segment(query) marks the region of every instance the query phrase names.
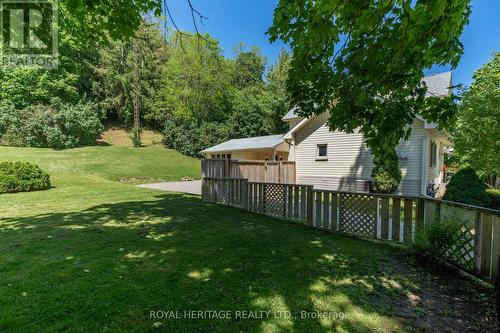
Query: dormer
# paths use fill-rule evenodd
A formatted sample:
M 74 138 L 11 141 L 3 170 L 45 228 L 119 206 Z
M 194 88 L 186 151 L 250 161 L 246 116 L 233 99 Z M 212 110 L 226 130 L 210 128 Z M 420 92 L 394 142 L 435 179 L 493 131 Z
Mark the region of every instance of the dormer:
M 296 112 L 298 109 L 298 107 L 293 107 L 282 117 L 282 121 L 288 123 L 289 129 L 291 129 L 299 123 L 303 118 L 297 115 Z

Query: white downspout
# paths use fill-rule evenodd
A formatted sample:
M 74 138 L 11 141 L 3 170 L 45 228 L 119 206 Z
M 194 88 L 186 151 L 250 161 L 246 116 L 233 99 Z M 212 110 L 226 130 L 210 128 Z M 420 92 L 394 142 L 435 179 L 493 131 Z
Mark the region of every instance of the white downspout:
M 427 173 L 427 166 L 428 164 L 426 160 L 427 154 L 427 149 L 429 142 L 428 143 L 429 138 L 427 136 L 427 132 L 426 135 L 422 140 L 422 145 L 421 174 L 421 194 L 425 196 L 427 195 L 426 193 Z

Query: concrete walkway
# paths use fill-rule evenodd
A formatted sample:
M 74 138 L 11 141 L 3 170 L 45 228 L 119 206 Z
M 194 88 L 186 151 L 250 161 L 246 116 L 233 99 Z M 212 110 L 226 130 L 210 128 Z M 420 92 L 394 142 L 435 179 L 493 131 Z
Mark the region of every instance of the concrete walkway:
M 192 181 L 168 182 L 148 184 L 137 185 L 138 187 L 156 189 L 165 191 L 178 192 L 201 195 L 201 180 L 196 180 Z

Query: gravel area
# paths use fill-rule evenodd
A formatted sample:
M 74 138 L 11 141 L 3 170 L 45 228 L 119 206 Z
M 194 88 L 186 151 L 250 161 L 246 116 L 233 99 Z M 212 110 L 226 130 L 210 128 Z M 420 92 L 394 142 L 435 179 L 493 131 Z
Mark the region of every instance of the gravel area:
M 138 187 L 156 189 L 165 191 L 178 192 L 201 195 L 201 180 L 196 180 L 192 181 L 167 182 L 148 184 L 137 185 Z

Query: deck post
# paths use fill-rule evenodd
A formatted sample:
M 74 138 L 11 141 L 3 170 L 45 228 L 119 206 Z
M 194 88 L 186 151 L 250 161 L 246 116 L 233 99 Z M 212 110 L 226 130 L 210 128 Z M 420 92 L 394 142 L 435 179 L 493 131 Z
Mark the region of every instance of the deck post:
M 311 226 L 313 225 L 313 186 L 307 186 L 307 197 L 306 201 L 307 209 L 306 215 L 307 213 L 307 224 Z
M 248 204 L 249 200 L 248 195 L 248 180 L 246 179 L 242 179 L 241 184 L 241 197 L 242 205 L 243 209 L 248 210 Z

